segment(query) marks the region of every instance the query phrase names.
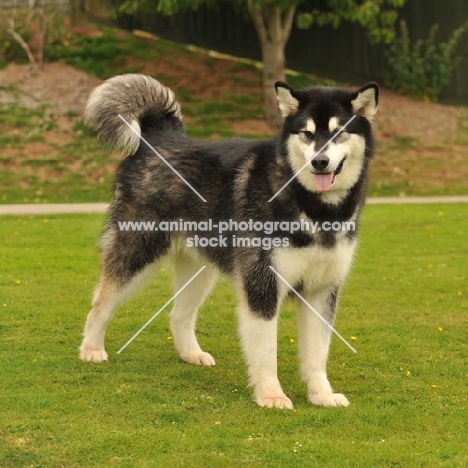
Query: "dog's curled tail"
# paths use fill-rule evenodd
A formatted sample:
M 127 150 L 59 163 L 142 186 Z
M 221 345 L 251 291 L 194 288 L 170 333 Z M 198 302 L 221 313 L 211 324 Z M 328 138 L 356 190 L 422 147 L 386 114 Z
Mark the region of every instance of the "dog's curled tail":
M 96 131 L 99 139 L 106 145 L 115 149 L 123 149 L 132 154 L 137 150 L 140 144 L 140 135 L 144 134 L 148 129 L 161 130 L 185 131 L 179 104 L 176 100 L 174 94 L 170 89 L 151 77 L 140 74 L 125 74 L 110 78 L 91 92 L 86 105 L 84 115 L 84 122 Z

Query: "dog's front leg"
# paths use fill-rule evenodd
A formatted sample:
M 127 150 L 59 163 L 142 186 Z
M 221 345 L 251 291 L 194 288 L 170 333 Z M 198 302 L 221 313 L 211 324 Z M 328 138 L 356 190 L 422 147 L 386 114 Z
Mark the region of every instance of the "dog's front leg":
M 239 328 L 242 345 L 248 366 L 250 383 L 253 387 L 256 401 L 260 406 L 293 409 L 292 401 L 285 395 L 283 391 L 277 376 L 277 334 L 278 312 L 272 317 L 264 318 L 252 310 L 243 294 L 241 294 L 241 299 L 238 312 L 239 314 Z
M 334 393 L 327 377 L 326 368 L 332 328 L 335 318 L 338 289 L 331 290 L 313 294 L 305 294 L 305 299 L 322 317 L 330 326 L 327 326 L 303 301 L 298 301 L 298 318 L 299 348 L 301 360 L 301 369 L 303 378 L 307 384 L 309 401 L 314 404 L 324 406 L 348 406 L 349 402 L 345 396 L 339 393 Z

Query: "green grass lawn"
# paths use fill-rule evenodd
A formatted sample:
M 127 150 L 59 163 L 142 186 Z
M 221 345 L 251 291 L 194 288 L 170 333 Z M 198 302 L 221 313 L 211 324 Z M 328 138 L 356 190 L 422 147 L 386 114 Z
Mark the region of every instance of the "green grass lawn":
M 283 387 L 295 404 L 293 412 L 258 408 L 253 402 L 237 338 L 234 309 L 236 301 L 230 284 L 222 279 L 202 309 L 198 327 L 201 345 L 218 360 L 214 368 L 191 366 L 180 361 L 171 343 L 167 313 L 163 313 L 119 356 L 116 351 L 172 296 L 169 273 L 163 269 L 141 294 L 122 307 L 109 328 L 106 342 L 111 362 L 100 365 L 79 362 L 77 355 L 81 331 L 90 303 L 91 294 L 100 271 L 96 244 L 104 217 L 94 215 L 0 218 L 1 291 L 0 306 L 0 363 L 2 371 L 0 399 L 0 467 L 204 467 L 311 467 L 443 467 L 468 466 L 468 451 L 466 447 L 467 395 L 468 205 L 421 206 L 368 206 L 365 210 L 356 262 L 342 297 L 336 327 L 359 351 L 355 355 L 336 338 L 332 345 L 328 373 L 335 389 L 346 394 L 352 403 L 348 408 L 318 408 L 307 403 L 304 383 L 300 382 L 297 362 L 295 320 L 292 302 L 283 307 L 279 338 L 279 372 Z

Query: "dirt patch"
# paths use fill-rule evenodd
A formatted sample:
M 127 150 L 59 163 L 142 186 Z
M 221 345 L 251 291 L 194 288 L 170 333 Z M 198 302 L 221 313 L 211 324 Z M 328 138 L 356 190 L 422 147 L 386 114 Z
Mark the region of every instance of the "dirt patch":
M 243 121 L 232 122 L 231 128 L 234 132 L 245 135 L 262 135 L 272 133 L 272 130 L 264 120 L 241 120 Z
M 69 112 L 75 112 L 81 114 L 91 89 L 100 84 L 101 80 L 90 76 L 84 72 L 63 64 L 57 63 L 45 64 L 42 73 L 32 74 L 28 65 L 18 65 L 11 63 L 4 70 L 0 70 L 0 86 L 7 89 L 0 89 L 0 104 L 6 104 L 12 102 L 32 108 L 36 108 L 47 103 L 57 115 L 63 115 Z
M 44 134 L 45 140 L 46 142 L 55 146 L 62 146 L 70 143 L 74 140 L 74 136 L 71 130 L 65 131 L 49 131 Z M 61 127 L 61 123 L 58 123 L 58 126 Z
M 27 148 L 22 151 L 30 158 L 35 159 L 33 158 L 42 159 L 41 158 L 54 156 L 57 151 L 54 147 L 42 142 L 35 142 L 27 145 Z
M 68 117 L 64 116 L 58 116 L 56 122 L 57 126 L 59 127 L 61 131 L 68 133 L 74 132 L 73 131 L 75 123 L 74 120 Z
M 445 145 L 457 133 L 459 118 L 468 114 L 468 109 L 434 103 L 415 101 L 384 89 L 381 92 L 379 110 L 376 123 L 377 131 L 377 139 L 382 140 L 392 140 L 396 136 L 408 136 L 416 139 L 424 146 L 434 146 Z
M 20 162 L 18 159 L 18 151 L 13 148 L 1 148 L 0 168 L 11 169 L 9 170 L 16 169 L 20 166 Z

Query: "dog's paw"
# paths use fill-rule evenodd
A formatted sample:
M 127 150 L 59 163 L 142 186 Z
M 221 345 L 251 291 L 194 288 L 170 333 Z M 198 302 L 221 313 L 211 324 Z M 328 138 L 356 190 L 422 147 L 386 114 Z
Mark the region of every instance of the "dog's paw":
M 108 356 L 107 352 L 103 349 L 93 349 L 87 346 L 83 346 L 80 348 L 80 352 L 79 356 L 82 361 L 90 362 L 94 362 L 98 363 L 99 362 L 108 361 Z
M 338 393 L 330 394 L 309 394 L 309 401 L 315 405 L 331 407 L 345 407 L 349 406 L 349 402 L 347 398 L 342 394 Z
M 257 400 L 258 405 L 262 407 L 274 408 L 287 409 L 293 409 L 293 405 L 291 401 L 287 396 L 283 394 L 283 395 L 272 397 L 264 397 L 262 398 L 258 397 Z
M 214 358 L 208 353 L 202 351 L 198 352 L 192 352 L 188 352 L 181 354 L 181 359 L 188 363 L 199 365 L 209 366 L 213 366 L 216 364 Z

